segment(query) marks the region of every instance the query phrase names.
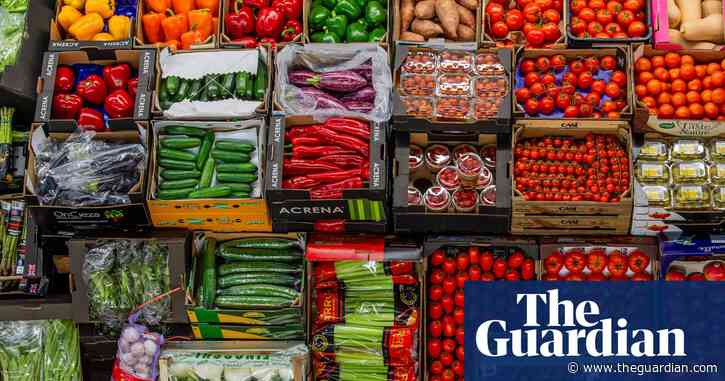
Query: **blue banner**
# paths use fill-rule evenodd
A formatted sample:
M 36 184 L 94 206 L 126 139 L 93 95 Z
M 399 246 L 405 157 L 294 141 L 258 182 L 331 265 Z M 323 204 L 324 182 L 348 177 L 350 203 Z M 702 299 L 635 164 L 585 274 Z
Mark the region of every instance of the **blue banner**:
M 725 380 L 725 282 L 469 282 L 465 285 L 465 381 L 686 381 Z

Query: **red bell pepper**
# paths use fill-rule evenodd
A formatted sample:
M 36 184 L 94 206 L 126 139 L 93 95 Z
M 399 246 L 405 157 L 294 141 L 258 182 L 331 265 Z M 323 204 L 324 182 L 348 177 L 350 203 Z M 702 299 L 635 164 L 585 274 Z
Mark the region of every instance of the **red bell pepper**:
M 300 22 L 294 19 L 290 19 L 285 25 L 283 30 L 281 34 L 282 40 L 287 42 L 292 41 L 299 35 L 302 33 L 302 26 Z
M 137 93 L 138 82 L 138 78 L 133 78 L 128 81 L 128 86 L 127 84 L 129 94 L 134 101 L 135 101 Z
M 77 94 L 81 96 L 84 100 L 97 105 L 103 104 L 107 93 L 106 85 L 102 77 L 95 74 L 91 74 L 84 80 L 79 83 L 76 90 Z
M 318 146 L 314 147 L 306 146 L 294 146 L 292 149 L 292 157 L 301 159 L 308 158 L 317 158 L 322 156 L 344 154 L 356 154 L 355 150 L 346 149 L 335 145 L 329 145 L 325 146 Z
M 134 101 L 125 90 L 117 89 L 107 96 L 104 103 L 104 108 L 108 114 L 109 118 L 126 118 L 132 115 L 134 105 Z
M 370 136 L 370 129 L 368 124 L 355 119 L 345 118 L 341 118 L 330 118 L 325 121 L 324 126 L 327 128 L 340 133 L 350 135 L 364 140 L 369 142 Z
M 67 94 L 72 92 L 75 81 L 75 73 L 70 67 L 66 66 L 59 66 L 56 70 L 56 75 L 54 85 L 54 94 Z
M 86 130 L 101 131 L 105 130 L 105 124 L 103 116 L 100 112 L 91 108 L 82 108 L 79 115 L 78 122 L 79 128 L 82 130 Z
M 342 169 L 332 164 L 319 162 L 315 160 L 293 159 L 285 159 L 283 165 L 283 176 L 285 177 L 302 176 L 314 173 L 334 172 L 342 170 Z
M 251 36 L 245 36 L 237 39 L 233 39 L 232 42 L 240 45 L 245 48 L 253 48 L 257 47 L 258 44 L 256 38 Z
M 302 12 L 302 0 L 273 0 L 272 4 L 272 8 L 276 9 L 283 13 L 287 20 L 296 21 L 300 19 Z M 296 32 L 295 36 L 300 33 L 301 32 Z
M 262 37 L 268 37 L 274 39 L 280 36 L 280 34 L 284 26 L 285 18 L 284 14 L 276 9 L 267 7 L 262 9 L 257 13 L 256 28 L 257 36 Z
M 254 13 L 253 9 L 251 7 L 244 5 L 242 0 L 234 0 L 230 5 L 230 11 L 226 16 L 224 21 L 225 23 L 225 31 L 227 36 L 232 40 L 239 39 L 247 35 L 254 33 L 255 26 Z
M 56 94 L 53 99 L 52 108 L 52 117 L 55 119 L 75 119 L 83 106 L 83 99 L 79 96 L 75 94 Z
M 105 66 L 103 69 L 103 77 L 108 91 L 112 91 L 118 89 L 125 89 L 129 80 L 131 77 L 131 69 L 129 65 L 125 63 Z
M 252 7 L 256 9 L 261 9 L 268 8 L 270 5 L 270 0 L 244 0 L 244 4 Z

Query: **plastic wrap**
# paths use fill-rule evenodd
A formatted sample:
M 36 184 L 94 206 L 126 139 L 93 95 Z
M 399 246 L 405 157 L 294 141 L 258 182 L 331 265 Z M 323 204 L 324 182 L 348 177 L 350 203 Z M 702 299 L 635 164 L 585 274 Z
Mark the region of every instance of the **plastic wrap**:
M 303 45 L 289 44 L 278 53 L 276 61 L 276 85 L 275 89 L 276 99 L 284 112 L 291 114 L 313 115 L 321 120 L 334 115 L 359 117 L 379 122 L 386 122 L 390 117 L 390 94 L 392 86 L 392 77 L 388 63 L 388 54 L 376 44 L 357 44 L 350 46 L 335 44 L 311 44 Z M 364 112 L 358 103 L 345 105 L 339 100 L 371 84 L 375 91 L 375 97 L 369 112 Z M 322 84 L 328 76 L 332 87 Z M 309 82 L 309 87 L 301 85 Z M 294 78 L 288 77 L 293 72 Z
M 47 326 L 44 338 L 44 355 L 43 376 L 42 380 L 47 381 L 77 381 L 82 379 L 81 372 L 80 343 L 79 330 L 73 321 L 67 320 L 52 320 L 47 322 Z
M 2 0 L 0 3 L 0 73 L 4 70 L 5 66 L 14 65 L 16 62 L 18 53 L 22 46 L 22 41 L 26 26 L 26 13 L 28 0 Z
M 42 205 L 77 206 L 98 206 L 130 203 L 128 192 L 140 182 L 146 159 L 146 150 L 142 144 L 119 144 L 93 139 L 96 133 L 90 132 L 71 135 L 65 142 L 52 141 L 45 145 L 43 150 L 36 153 L 37 195 Z
M 162 335 L 150 331 L 146 326 L 136 323 L 137 313 L 129 317 L 129 322 L 124 328 L 118 342 L 118 349 L 112 375 L 112 381 L 151 381 L 156 380 L 158 373 L 158 362 L 161 351 L 161 347 L 164 343 L 164 339 Z
M 6 322 L 0 322 L 0 356 L 0 369 L 2 373 L 2 379 L 5 381 L 34 381 L 41 380 L 41 374 L 43 359 L 42 347 L 43 333 L 45 322 L 41 321 L 8 321 Z

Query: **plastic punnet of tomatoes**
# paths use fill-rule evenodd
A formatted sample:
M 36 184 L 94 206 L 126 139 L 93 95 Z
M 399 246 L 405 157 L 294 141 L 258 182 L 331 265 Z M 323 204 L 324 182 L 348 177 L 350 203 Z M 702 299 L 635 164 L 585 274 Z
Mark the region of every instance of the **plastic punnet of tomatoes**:
M 515 71 L 515 86 L 516 112 L 531 118 L 595 118 L 622 119 L 622 114 L 631 112 L 629 106 L 626 50 L 620 48 L 596 50 L 567 50 L 543 54 L 522 52 Z
M 661 257 L 660 266 L 662 278 L 667 281 L 725 281 L 725 255 L 721 250 L 722 245 L 716 235 L 701 234 L 690 240 L 678 240 L 662 241 L 661 246 Z
M 654 268 L 654 259 L 636 246 L 611 246 L 567 245 L 547 253 L 542 253 L 542 280 L 553 281 L 595 281 L 618 280 L 649 281 L 653 280 Z
M 533 48 L 549 48 L 556 44 L 563 42 L 562 35 L 563 28 L 562 24 L 563 0 L 518 0 L 514 1 L 498 0 L 488 0 L 484 8 L 483 25 L 484 34 L 483 39 L 496 42 L 496 46 L 522 45 Z
M 652 34 L 649 22 L 649 0 L 565 0 L 569 2 L 569 11 L 567 15 L 567 39 L 572 45 L 587 46 L 597 42 L 648 42 Z

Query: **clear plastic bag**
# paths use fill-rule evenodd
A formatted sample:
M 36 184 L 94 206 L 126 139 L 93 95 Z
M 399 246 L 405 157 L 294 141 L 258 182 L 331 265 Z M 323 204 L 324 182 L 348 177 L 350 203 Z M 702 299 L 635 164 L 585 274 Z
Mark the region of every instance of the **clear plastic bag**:
M 44 150 L 36 154 L 37 191 L 41 205 L 80 206 L 93 206 L 123 204 L 131 203 L 127 192 L 137 185 L 142 175 L 146 159 L 146 152 L 143 144 L 119 144 L 93 139 L 95 132 L 84 132 L 72 135 L 64 142 L 52 141 L 45 145 Z
M 335 44 L 309 44 L 303 45 L 289 44 L 277 54 L 276 65 L 276 100 L 285 112 L 291 114 L 313 115 L 322 119 L 333 115 L 359 117 L 379 122 L 387 121 L 391 116 L 390 95 L 392 87 L 392 77 L 388 61 L 388 54 L 376 44 L 357 44 L 350 46 Z M 373 101 L 350 100 L 359 90 L 371 85 L 376 93 Z M 368 112 L 362 104 L 369 104 L 370 108 Z M 343 102 L 342 98 L 349 99 Z
M 163 336 L 157 333 L 150 331 L 146 326 L 135 323 L 139 314 L 134 314 L 129 318 L 129 322 L 124 328 L 118 342 L 118 348 L 112 374 L 112 381 L 151 381 L 156 380 L 158 373 L 158 362 L 164 340 Z
M 51 320 L 47 322 L 47 326 L 44 337 L 44 355 L 43 376 L 42 380 L 47 381 L 76 381 L 82 379 L 81 372 L 80 344 L 79 331 L 74 322 L 69 320 Z
M 42 344 L 45 321 L 7 321 L 5 322 L 0 322 L 0 356 L 0 369 L 2 373 L 2 379 L 5 381 L 30 381 L 41 380 L 41 374 L 43 359 Z

